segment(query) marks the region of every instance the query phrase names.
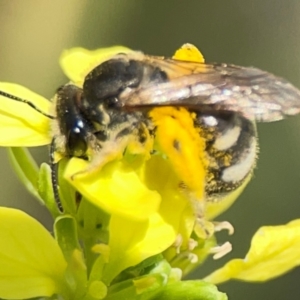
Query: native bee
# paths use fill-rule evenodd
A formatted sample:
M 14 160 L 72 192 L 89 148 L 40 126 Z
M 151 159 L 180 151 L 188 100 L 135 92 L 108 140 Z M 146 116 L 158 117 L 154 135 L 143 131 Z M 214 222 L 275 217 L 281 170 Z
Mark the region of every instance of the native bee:
M 152 155 L 159 151 L 163 151 L 167 159 L 171 160 L 176 170 L 180 173 L 180 168 L 171 153 L 173 151 L 180 155 L 189 150 L 192 144 L 186 144 L 184 138 L 179 134 L 168 134 L 168 127 L 164 127 L 165 133 L 161 128 L 160 118 L 166 117 L 182 123 L 191 137 L 189 141 L 203 144 L 195 160 L 205 161 L 205 201 L 219 201 L 226 195 L 238 189 L 250 175 L 255 165 L 257 153 L 257 143 L 255 122 L 270 122 L 279 120 L 288 115 L 294 115 L 300 113 L 300 91 L 287 81 L 259 69 L 225 64 L 207 64 L 146 55 L 140 52 L 119 53 L 97 66 L 85 78 L 83 87 L 70 83 L 59 88 L 54 99 L 55 115 L 51 116 L 41 111 L 29 101 L 0 91 L 1 95 L 31 106 L 52 119 L 51 167 L 55 166 L 54 152 L 69 157 L 79 157 L 90 160 L 90 167 L 86 171 L 91 171 L 120 156 L 129 148 L 133 154 L 145 151 Z M 190 169 L 182 178 L 181 187 L 193 191 L 194 185 L 193 177 L 198 168 Z M 166 142 L 167 146 L 157 149 L 154 142 L 159 131 L 161 144 Z M 58 197 L 55 175 L 53 170 L 54 191 Z

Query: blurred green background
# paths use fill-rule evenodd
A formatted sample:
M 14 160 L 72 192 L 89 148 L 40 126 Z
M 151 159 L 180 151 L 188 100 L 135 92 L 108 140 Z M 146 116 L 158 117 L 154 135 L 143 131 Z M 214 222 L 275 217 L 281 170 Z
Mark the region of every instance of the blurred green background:
M 248 66 L 255 66 L 269 71 L 286 78 L 300 88 L 300 0 L 216 0 L 172 1 L 112 0 L 84 1 L 80 0 L 48 1 L 29 0 L 25 1 L 9 0 L 0 0 L 0 80 L 19 83 L 49 98 L 53 95 L 57 87 L 67 82 L 58 65 L 58 57 L 63 49 L 79 46 L 91 49 L 120 44 L 151 54 L 171 56 L 178 47 L 187 42 L 197 45 L 202 51 L 207 61 L 225 62 Z M 260 141 L 260 157 L 254 179 L 245 192 L 231 209 L 218 219 L 230 221 L 235 227 L 236 231 L 234 236 L 219 235 L 222 242 L 230 239 L 234 247 L 232 253 L 217 261 L 209 260 L 196 272 L 192 274 L 193 278 L 200 278 L 234 257 L 244 257 L 248 249 L 251 237 L 260 226 L 267 225 L 283 224 L 300 216 L 300 117 L 295 117 L 278 123 L 262 124 L 258 126 Z M 228 294 L 229 299 L 274 299 L 300 299 L 300 270 L 296 269 L 284 276 L 263 284 L 253 284 L 234 281 L 221 285 L 220 289 Z M 0 149 L 1 205 L 22 208 L 51 228 L 51 220 L 45 209 L 33 200 L 19 183 L 11 169 L 4 149 Z M 47 149 L 32 149 L 40 163 L 48 158 Z

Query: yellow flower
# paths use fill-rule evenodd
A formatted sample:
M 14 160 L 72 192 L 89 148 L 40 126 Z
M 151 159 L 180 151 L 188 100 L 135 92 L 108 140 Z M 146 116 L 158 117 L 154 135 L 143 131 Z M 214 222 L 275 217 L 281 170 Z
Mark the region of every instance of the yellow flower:
M 220 269 L 207 276 L 204 280 L 216 284 L 232 279 L 237 279 L 247 281 L 256 282 L 265 281 L 279 276 L 300 265 L 300 220 L 295 220 L 285 225 L 277 226 L 265 226 L 260 228 L 252 238 L 251 246 L 249 251 L 244 259 L 234 259 L 230 261 Z
M 160 154 L 152 155 L 145 151 L 134 157 L 129 150 L 123 155 L 106 163 L 98 172 L 81 172 L 88 168 L 88 162 L 78 158 L 66 158 L 60 163 L 65 174 L 58 180 L 66 214 L 59 217 L 53 206 L 49 167 L 44 165 L 38 170 L 27 168 L 30 164 L 28 154 L 17 148 L 10 152 L 13 163 L 30 191 L 39 199 L 41 194 L 47 206 L 56 218 L 55 223 L 56 242 L 38 223 L 25 214 L 15 210 L 1 208 L 0 245 L 0 266 L 0 298 L 8 299 L 50 296 L 54 294 L 71 295 L 75 299 L 82 299 L 84 295 L 100 299 L 112 294 L 114 300 L 123 289 L 137 295 L 143 292 L 152 294 L 151 285 L 166 286 L 165 294 L 177 290 L 182 294 L 182 287 L 192 286 L 214 290 L 210 284 L 187 282 L 179 286 L 180 274 L 165 261 L 163 257 L 174 267 L 180 267 L 184 273 L 191 270 L 191 261 L 201 263 L 209 253 L 216 250 L 214 238 L 201 240 L 194 232 L 195 216 L 187 196 L 178 189 L 182 181 L 195 192 L 196 197 L 204 201 L 205 175 L 205 159 L 200 155 L 205 151 L 203 142 L 192 125 L 192 119 L 186 115 L 184 109 L 159 108 L 152 110 L 151 115 L 158 128 L 154 143 Z M 262 281 L 278 276 L 299 264 L 299 220 L 283 226 L 262 228 L 253 239 L 251 248 L 246 258 L 233 260 L 204 279 L 209 282 L 220 283 L 232 278 L 251 281 Z M 24 103 L 0 96 L 0 145 L 6 147 L 47 145 L 51 140 L 51 119 L 45 115 L 52 115 L 54 110 L 52 102 L 16 84 L 0 83 L 0 90 L 30 101 L 39 111 Z M 60 62 L 64 71 L 74 83 L 81 87 L 86 74 L 99 64 L 115 54 L 132 51 L 122 46 L 93 51 L 77 48 L 64 52 Z M 206 219 L 211 219 L 229 207 L 250 180 L 250 175 L 241 187 L 220 203 L 207 203 Z M 199 51 L 190 45 L 186 45 L 175 53 L 175 59 L 203 62 L 203 57 Z M 154 267 L 148 275 L 139 271 L 137 277 L 126 277 L 125 283 L 120 279 L 135 266 L 133 273 L 147 268 L 159 265 L 162 269 Z M 176 135 L 185 147 L 184 151 L 176 152 L 171 142 Z M 80 204 L 76 203 L 72 186 L 84 197 Z M 78 238 L 85 245 L 84 260 Z M 169 162 L 163 155 L 168 154 Z
M 67 264 L 59 247 L 55 240 L 45 228 L 34 219 L 23 212 L 15 209 L 0 207 L 0 216 L 1 220 L 0 225 L 0 298 L 7 299 L 18 299 L 31 298 L 41 296 L 50 296 L 56 293 L 64 293 L 67 289 L 66 282 L 64 278 Z
M 49 119 L 29 106 L 21 102 L 11 100 L 3 96 L 0 96 L 1 105 L 0 110 L 0 132 L 1 136 L 0 145 L 6 147 L 12 147 L 25 146 L 23 147 L 39 146 L 49 144 L 51 140 L 49 124 Z M 51 106 L 51 102 L 26 88 L 16 84 L 0 82 L 0 90 L 10 94 L 21 98 L 30 100 L 37 108 L 46 113 L 49 113 Z
M 105 267 L 104 276 L 109 281 L 126 268 L 137 264 L 149 257 L 160 253 L 172 245 L 180 233 L 183 237 L 186 245 L 194 227 L 194 214 L 186 198 L 178 191 L 179 179 L 170 166 L 161 156 L 154 156 L 149 159 L 141 155 L 140 161 L 132 162 L 129 157 L 107 163 L 99 173 L 73 177 L 72 175 L 85 168 L 88 162 L 75 158 L 70 159 L 65 172 L 65 178 L 91 202 L 102 210 L 106 211 L 111 217 L 109 225 L 109 240 L 108 244 L 110 248 L 109 260 Z M 2 114 L 8 117 L 8 121 L 0 124 L 0 128 L 6 130 L 0 139 L 1 146 L 35 146 L 47 144 L 51 139 L 51 120 L 28 105 L 0 96 L 4 104 Z M 61 60 L 63 68 L 73 81 L 81 87 L 84 77 L 93 67 L 116 53 L 132 51 L 123 47 L 113 47 L 113 48 L 90 51 L 79 48 L 64 53 Z M 54 110 L 50 101 L 18 85 L 2 83 L 0 89 L 13 95 L 29 100 L 40 110 L 47 114 L 51 115 Z M 159 175 L 156 168 L 160 170 Z

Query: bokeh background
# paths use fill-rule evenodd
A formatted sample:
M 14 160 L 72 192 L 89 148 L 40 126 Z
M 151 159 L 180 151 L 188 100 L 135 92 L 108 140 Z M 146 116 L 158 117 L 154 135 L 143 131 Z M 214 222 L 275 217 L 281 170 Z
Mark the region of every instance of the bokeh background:
M 207 61 L 225 62 L 262 68 L 286 78 L 300 88 L 300 0 L 192 0 L 188 1 L 176 0 L 152 1 L 132 0 L 123 1 L 111 0 L 85 1 L 79 0 L 49 1 L 29 0 L 25 1 L 11 0 L 0 0 L 0 80 L 19 83 L 49 98 L 53 95 L 57 87 L 67 82 L 58 65 L 58 58 L 62 50 L 76 46 L 81 46 L 91 49 L 120 44 L 151 54 L 171 56 L 178 47 L 187 42 L 197 45 L 203 52 Z M 260 156 L 254 179 L 245 192 L 231 209 L 218 218 L 229 221 L 235 226 L 236 232 L 232 238 L 221 234 L 220 241 L 230 240 L 234 247 L 232 253 L 218 261 L 209 260 L 198 270 L 190 276 L 200 278 L 234 257 L 244 257 L 249 246 L 251 237 L 260 226 L 267 225 L 283 224 L 300 216 L 300 117 L 295 117 L 281 122 L 258 125 L 260 140 Z M 276 299 L 300 299 L 300 270 L 296 269 L 281 277 L 262 284 L 245 283 L 236 281 L 229 282 L 220 286 L 220 290 L 226 292 L 231 300 L 242 299 Z M 0 167 L 1 205 L 21 208 L 51 228 L 51 220 L 45 209 L 33 200 L 21 185 L 11 169 L 4 149 L 0 149 Z M 39 163 L 48 159 L 47 149 L 32 149 Z

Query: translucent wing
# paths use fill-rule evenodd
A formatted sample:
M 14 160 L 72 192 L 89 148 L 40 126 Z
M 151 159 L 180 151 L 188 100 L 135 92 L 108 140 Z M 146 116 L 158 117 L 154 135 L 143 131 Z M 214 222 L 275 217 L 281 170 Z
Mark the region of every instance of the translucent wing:
M 168 75 L 169 80 L 168 82 L 145 86 L 122 93 L 120 99 L 125 107 L 138 107 L 167 105 L 188 107 L 203 111 L 210 110 L 217 110 L 238 112 L 251 120 L 267 122 L 281 119 L 286 115 L 294 115 L 300 112 L 300 91 L 286 80 L 275 76 L 267 72 L 251 67 L 241 67 L 233 65 L 221 64 L 205 64 L 190 62 L 179 61 L 170 59 L 162 59 L 157 57 L 145 56 L 147 61 L 165 71 Z

